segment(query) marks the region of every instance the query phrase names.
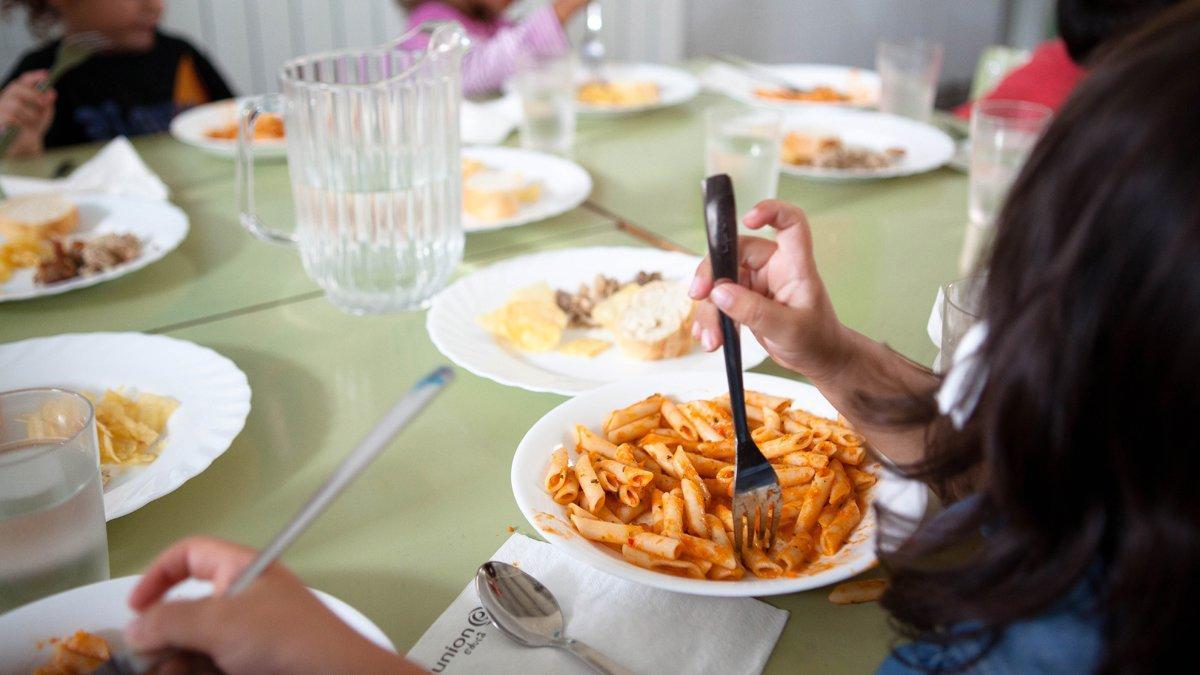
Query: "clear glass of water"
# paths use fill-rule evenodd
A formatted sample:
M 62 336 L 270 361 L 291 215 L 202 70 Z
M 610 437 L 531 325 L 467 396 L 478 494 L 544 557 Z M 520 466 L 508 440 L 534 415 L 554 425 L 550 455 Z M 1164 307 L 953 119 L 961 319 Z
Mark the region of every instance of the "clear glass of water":
M 978 321 L 982 314 L 982 297 L 986 282 L 986 275 L 976 275 L 951 282 L 942 287 L 943 296 L 940 364 L 943 371 L 948 370 L 953 361 L 953 356 L 966 332 Z
M 927 122 L 932 112 L 942 62 L 943 50 L 942 44 L 921 40 L 900 41 L 880 41 L 877 46 L 876 65 L 881 81 L 881 90 L 879 104 L 879 111 Z
M 706 158 L 705 167 L 706 175 L 725 173 L 729 175 L 733 183 L 736 203 L 740 212 L 746 212 L 763 200 L 775 198 L 777 194 L 783 118 L 777 111 L 738 107 L 714 107 L 705 111 L 706 140 L 705 145 Z
M 283 63 L 279 73 L 280 94 L 243 100 L 239 107 L 238 198 L 241 223 L 256 237 L 271 242 L 297 245 L 305 272 L 322 288 L 331 304 L 353 314 L 389 313 L 421 308 L 445 285 L 462 258 L 464 239 L 461 216 L 460 99 L 460 59 L 467 42 L 461 26 L 451 22 L 421 25 L 390 44 L 299 57 Z M 296 223 L 293 233 L 270 229 L 256 214 L 253 180 L 253 123 L 257 116 L 270 111 L 283 114 Z
M 523 114 L 519 134 L 522 147 L 533 150 L 567 156 L 571 153 L 575 138 L 575 99 L 572 62 L 569 57 L 547 59 L 527 59 L 522 61 L 512 83 L 521 101 Z
M 979 228 L 992 225 L 1012 183 L 1052 115 L 1052 111 L 1044 105 L 1022 101 L 987 100 L 976 103 L 972 112 L 970 134 L 971 146 L 968 205 L 971 223 Z
M 91 403 L 80 394 L 58 389 L 28 389 L 0 393 L 0 613 L 55 593 L 109 578 L 109 567 L 104 508 L 95 422 Z

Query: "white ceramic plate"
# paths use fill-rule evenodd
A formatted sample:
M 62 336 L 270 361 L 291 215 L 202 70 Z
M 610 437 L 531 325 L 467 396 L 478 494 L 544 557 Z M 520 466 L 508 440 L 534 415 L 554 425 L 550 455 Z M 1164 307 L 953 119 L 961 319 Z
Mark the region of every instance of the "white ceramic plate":
M 578 560 L 601 571 L 630 581 L 674 592 L 716 596 L 766 596 L 803 591 L 842 581 L 867 569 L 875 563 L 876 524 L 874 510 L 869 510 L 848 543 L 833 558 L 823 558 L 817 572 L 793 578 L 758 579 L 750 575 L 739 581 L 712 581 L 681 578 L 640 568 L 624 561 L 619 553 L 593 543 L 574 533 L 566 522 L 566 511 L 545 493 L 542 484 L 549 454 L 557 444 L 572 444 L 570 429 L 579 422 L 597 431 L 606 414 L 657 392 L 682 400 L 713 397 L 728 392 L 723 370 L 718 366 L 704 373 L 667 373 L 657 377 L 626 380 L 593 390 L 561 404 L 542 417 L 528 432 L 517 447 L 510 477 L 517 504 L 528 521 L 545 539 Z M 879 482 L 872 488 L 872 500 L 901 515 L 917 518 L 924 512 L 927 496 L 924 486 L 881 469 Z M 794 399 L 794 406 L 827 416 L 835 416 L 835 410 L 814 387 L 796 381 L 748 372 L 744 380 L 746 388 Z
M 574 162 L 552 155 L 528 150 L 500 147 L 470 146 L 462 149 L 462 156 L 483 162 L 489 168 L 512 172 L 518 172 L 541 183 L 542 191 L 539 199 L 531 204 L 523 205 L 514 217 L 492 221 L 479 220 L 463 211 L 463 224 L 466 232 L 474 232 L 505 228 L 540 221 L 574 209 L 587 199 L 592 189 L 592 181 L 587 171 Z
M 98 284 L 136 271 L 159 260 L 180 245 L 188 233 L 188 218 L 180 209 L 167 202 L 115 196 L 71 194 L 66 196 L 78 206 L 80 214 L 79 224 L 73 236 L 90 237 L 107 233 L 129 233 L 137 235 L 143 242 L 142 254 L 133 260 L 97 275 L 76 278 L 44 286 L 34 283 L 35 270 L 31 268 L 16 270 L 8 281 L 0 284 L 0 302 L 19 300 L 58 294 Z
M 240 99 L 218 101 L 194 107 L 179 114 L 172 120 L 169 129 L 172 136 L 182 142 L 214 155 L 233 159 L 237 152 L 238 143 L 236 139 L 218 139 L 210 138 L 205 134 L 212 129 L 229 125 L 237 120 L 237 106 Z M 256 140 L 253 145 L 256 158 L 281 158 L 286 156 L 286 139 L 270 139 L 268 140 Z
M 555 289 L 575 290 L 601 273 L 624 282 L 632 279 L 638 271 L 662 272 L 665 279 L 689 282 L 700 258 L 656 249 L 625 247 L 598 247 L 559 250 L 527 255 L 499 262 L 457 281 L 435 298 L 427 317 L 427 330 L 433 342 L 444 355 L 476 375 L 522 389 L 570 395 L 578 394 L 611 382 L 647 375 L 665 376 L 677 371 L 714 370 L 723 373 L 723 357 L 720 352 L 706 353 L 698 346 L 682 357 L 655 361 L 643 361 L 624 355 L 616 345 L 592 359 L 556 353 L 526 353 L 501 345 L 475 319 L 503 305 L 513 291 L 544 281 Z M 742 331 L 743 367 L 750 368 L 765 360 L 766 353 L 746 329 Z M 612 341 L 611 334 L 602 330 L 567 329 L 562 341 L 589 336 Z
M 754 79 L 752 74 L 738 71 L 739 77 L 730 79 L 726 91 L 728 95 L 750 105 L 787 110 L 793 110 L 814 107 L 874 107 L 879 102 L 880 78 L 876 72 L 865 69 L 842 66 L 814 64 L 779 64 L 761 66 L 804 90 L 826 85 L 853 97 L 852 102 L 832 103 L 779 101 L 761 98 L 755 92 L 756 87 L 775 87 L 770 82 Z
M 122 632 L 126 624 L 137 616 L 126 602 L 140 577 L 135 575 L 96 583 L 66 591 L 29 604 L 0 616 L 0 673 L 29 673 L 49 660 L 53 650 L 48 646 L 38 649 L 39 642 L 45 644 L 48 639 L 67 637 L 79 629 L 95 633 L 106 639 L 115 651 L 123 646 Z M 394 647 L 383 632 L 365 616 L 344 602 L 326 593 L 313 589 L 314 595 L 343 621 L 367 639 L 384 648 L 394 651 Z M 211 583 L 190 580 L 180 584 L 169 593 L 169 599 L 193 599 L 211 595 Z
M 627 114 L 668 107 L 687 102 L 696 96 L 700 89 L 699 81 L 689 72 L 673 67 L 647 63 L 607 63 L 604 67 L 604 76 L 610 81 L 650 81 L 658 84 L 660 88 L 660 96 L 658 101 L 641 105 L 615 106 L 593 105 L 577 102 L 577 109 L 580 113 L 603 115 Z M 587 79 L 581 68 L 576 67 L 576 83 L 581 84 Z
M 955 151 L 954 143 L 946 133 L 934 126 L 906 118 L 877 112 L 827 107 L 790 112 L 784 120 L 784 134 L 793 131 L 840 137 L 846 145 L 862 147 L 879 152 L 895 147 L 905 149 L 905 155 L 896 164 L 878 169 L 836 169 L 805 167 L 782 163 L 781 172 L 800 177 L 840 180 L 878 179 L 918 174 L 939 168 L 951 159 Z
M 106 520 L 113 520 L 171 492 L 204 469 L 225 451 L 241 430 L 250 409 L 251 392 L 245 374 L 227 358 L 207 348 L 174 338 L 136 333 L 84 333 L 31 339 L 0 345 L 0 391 L 37 387 L 57 387 L 99 395 L 108 388 L 153 393 L 174 398 L 181 403 L 170 419 L 159 458 L 149 464 L 121 469 L 107 483 L 104 496 Z

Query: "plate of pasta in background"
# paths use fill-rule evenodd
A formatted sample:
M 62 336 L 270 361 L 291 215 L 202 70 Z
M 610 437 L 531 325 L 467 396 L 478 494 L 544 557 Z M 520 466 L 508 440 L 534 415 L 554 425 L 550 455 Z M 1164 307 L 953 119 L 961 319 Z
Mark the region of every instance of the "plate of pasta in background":
M 624 579 L 675 592 L 719 596 L 764 596 L 804 591 L 845 580 L 875 565 L 879 529 L 874 504 L 895 515 L 883 523 L 888 537 L 903 537 L 925 511 L 927 495 L 924 485 L 903 478 L 872 457 L 862 436 L 847 425 L 814 386 L 756 373 L 746 373 L 747 413 L 755 440 L 776 471 L 783 493 L 780 534 L 772 547 L 749 545 L 738 555 L 733 551 L 730 503 L 733 463 L 732 423 L 724 374 L 713 370 L 634 379 L 597 388 L 561 404 L 538 421 L 523 438 L 515 454 L 511 476 L 515 498 L 524 516 L 546 540 L 584 563 Z

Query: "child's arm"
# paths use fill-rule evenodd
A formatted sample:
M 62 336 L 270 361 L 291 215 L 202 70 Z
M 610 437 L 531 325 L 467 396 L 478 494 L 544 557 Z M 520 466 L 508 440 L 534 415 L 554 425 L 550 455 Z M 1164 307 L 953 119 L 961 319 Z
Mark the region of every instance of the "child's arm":
M 490 39 L 472 46 L 463 62 L 463 92 L 469 96 L 498 90 L 508 78 L 515 73 L 522 59 L 555 57 L 565 55 L 570 46 L 563 28 L 564 23 L 586 4 L 586 0 L 558 0 L 529 12 L 517 25 L 500 30 Z
M 53 90 L 45 92 L 38 92 L 35 87 L 48 75 L 46 70 L 37 70 L 24 73 L 12 81 L 0 91 L 0 129 L 5 129 L 14 124 L 18 129 L 18 134 L 7 152 L 6 156 L 15 157 L 37 155 L 44 151 L 43 138 L 53 119 L 56 94 Z
M 155 559 L 129 597 L 130 606 L 141 614 L 126 630 L 127 641 L 136 649 L 150 651 L 171 647 L 207 655 L 225 673 L 378 673 L 403 674 L 424 672 L 399 656 L 371 643 L 335 616 L 295 576 L 277 563 L 270 567 L 242 593 L 229 598 L 218 597 L 256 556 L 252 549 L 211 538 L 193 537 L 177 543 Z M 190 577 L 212 580 L 217 597 L 183 601 L 161 601 L 172 586 Z

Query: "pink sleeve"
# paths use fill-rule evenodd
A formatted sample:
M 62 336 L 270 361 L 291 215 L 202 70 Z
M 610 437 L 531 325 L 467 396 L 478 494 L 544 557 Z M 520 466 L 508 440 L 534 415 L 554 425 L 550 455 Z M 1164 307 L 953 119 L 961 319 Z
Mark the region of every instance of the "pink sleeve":
M 531 12 L 516 25 L 503 28 L 488 40 L 480 40 L 470 48 L 463 62 L 463 90 L 466 95 L 474 95 L 497 90 L 515 72 L 521 57 L 554 57 L 568 53 L 569 45 L 565 33 L 551 6 L 545 5 Z

